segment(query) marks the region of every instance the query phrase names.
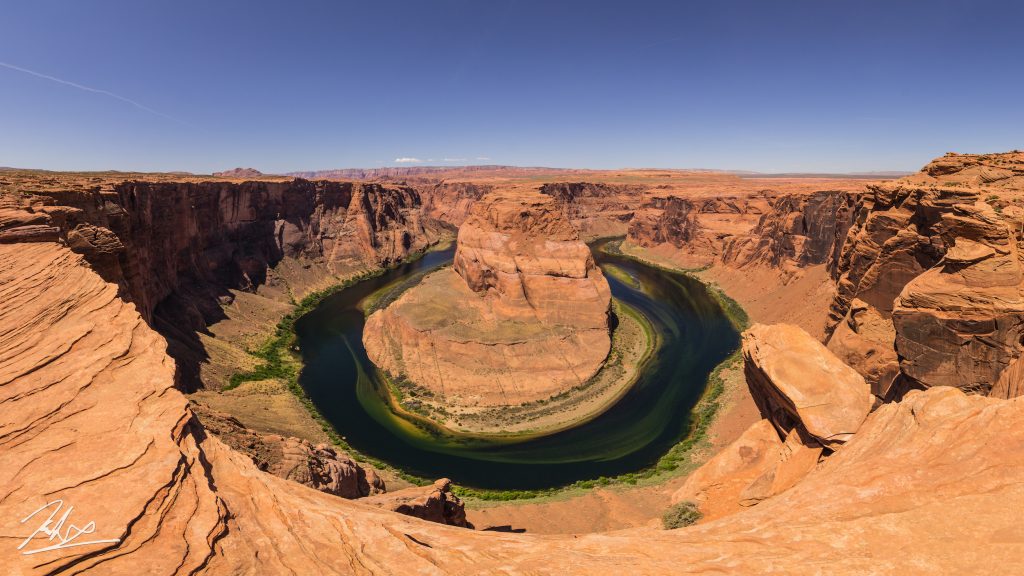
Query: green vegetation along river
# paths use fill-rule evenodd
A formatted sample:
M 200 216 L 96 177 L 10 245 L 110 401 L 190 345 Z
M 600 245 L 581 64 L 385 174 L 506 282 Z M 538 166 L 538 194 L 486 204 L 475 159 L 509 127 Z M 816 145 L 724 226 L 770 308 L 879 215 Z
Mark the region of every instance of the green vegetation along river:
M 607 274 L 613 295 L 642 313 L 659 333 L 660 345 L 631 389 L 602 415 L 573 428 L 537 438 L 466 438 L 424 430 L 392 412 L 382 394 L 383 386 L 360 341 L 365 318 L 360 302 L 385 288 L 451 261 L 453 249 L 429 253 L 421 259 L 331 295 L 294 324 L 304 366 L 298 380 L 321 414 L 353 448 L 412 474 L 427 478 L 448 477 L 462 485 L 489 489 L 540 489 L 571 484 L 576 481 L 615 476 L 649 467 L 687 434 L 691 409 L 700 398 L 710 372 L 738 346 L 738 334 L 709 290 L 695 279 L 600 250 L 604 241 L 593 245 L 595 258 L 601 267 L 614 267 L 614 274 Z

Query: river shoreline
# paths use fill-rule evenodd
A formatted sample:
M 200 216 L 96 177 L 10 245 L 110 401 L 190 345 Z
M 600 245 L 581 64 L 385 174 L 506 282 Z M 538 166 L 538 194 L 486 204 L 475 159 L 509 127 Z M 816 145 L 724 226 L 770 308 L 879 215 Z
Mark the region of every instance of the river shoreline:
M 509 441 L 524 441 L 558 433 L 584 424 L 600 416 L 622 398 L 638 380 L 647 363 L 660 345 L 660 339 L 650 322 L 639 310 L 617 299 L 613 299 L 613 308 L 619 320 L 619 325 L 612 334 L 612 345 L 607 358 L 598 373 L 584 384 L 547 399 L 520 405 L 489 409 L 485 412 L 451 414 L 442 405 L 438 411 L 437 403 L 413 385 L 397 383 L 393 377 L 378 369 L 378 374 L 385 383 L 381 390 L 383 399 L 395 414 L 424 428 L 427 433 L 468 440 Z M 459 427 L 453 427 L 429 415 L 425 411 L 458 419 Z M 479 423 L 475 429 L 465 425 L 466 421 Z M 564 413 L 562 417 L 551 418 L 557 413 Z
M 718 397 L 722 391 L 716 389 L 715 381 L 722 369 L 736 363 L 734 354 L 720 364 L 709 376 L 700 399 L 691 412 L 692 425 L 690 431 L 652 466 L 632 472 L 611 477 L 579 481 L 566 485 L 546 489 L 522 490 L 478 489 L 457 487 L 457 492 L 478 503 L 497 500 L 528 499 L 535 501 L 539 498 L 561 497 L 604 486 L 649 486 L 678 476 L 692 467 L 683 462 L 688 459 L 687 454 L 696 448 L 704 446 L 702 435 L 718 410 Z M 294 378 L 290 378 L 289 390 L 296 395 L 306 408 L 310 415 L 324 430 L 333 444 L 351 454 L 354 459 L 371 464 L 411 483 L 424 484 L 433 479 L 415 475 L 355 449 L 334 429 L 298 383 L 298 373 L 304 366 L 292 349 L 295 339 L 294 324 L 298 317 L 294 312 L 283 319 L 275 336 L 280 336 L 280 328 L 290 319 L 287 342 L 278 338 L 278 345 L 283 344 L 288 353 L 284 355 L 284 361 L 292 365 Z M 315 295 L 315 302 L 308 297 L 296 311 L 308 312 L 313 309 L 328 296 L 358 283 L 350 281 Z M 367 276 L 373 278 L 385 273 L 389 269 L 382 269 Z M 445 246 L 433 246 L 430 251 L 442 250 Z M 417 259 L 425 256 L 426 252 L 416 255 Z

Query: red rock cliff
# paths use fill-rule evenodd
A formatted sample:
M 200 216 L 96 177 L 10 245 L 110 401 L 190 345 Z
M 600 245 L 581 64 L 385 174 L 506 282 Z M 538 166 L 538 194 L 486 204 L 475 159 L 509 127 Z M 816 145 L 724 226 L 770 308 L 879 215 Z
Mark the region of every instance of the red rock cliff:
M 918 173 L 895 182 L 870 187 L 838 262 L 838 291 L 831 309 L 833 332 L 829 346 L 868 377 L 877 396 L 887 398 L 915 387 L 955 386 L 968 391 L 1010 397 L 1024 393 L 1018 362 L 1022 350 L 1020 325 L 1024 322 L 1020 245 L 1024 210 L 1020 206 L 1024 185 L 1024 153 L 984 155 L 950 154 L 934 161 Z

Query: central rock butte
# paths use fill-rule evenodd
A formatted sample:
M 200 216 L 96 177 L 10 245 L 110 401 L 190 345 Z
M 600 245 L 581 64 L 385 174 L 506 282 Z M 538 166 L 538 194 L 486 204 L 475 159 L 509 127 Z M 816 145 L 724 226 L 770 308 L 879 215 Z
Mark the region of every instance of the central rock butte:
M 449 405 L 480 406 L 515 405 L 548 398 L 583 384 L 598 372 L 610 349 L 609 311 L 611 289 L 587 247 L 552 197 L 531 191 L 489 195 L 475 204 L 469 217 L 461 227 L 453 266 L 431 274 L 385 309 L 370 315 L 362 337 L 370 359 L 392 378 L 405 379 L 443 398 Z

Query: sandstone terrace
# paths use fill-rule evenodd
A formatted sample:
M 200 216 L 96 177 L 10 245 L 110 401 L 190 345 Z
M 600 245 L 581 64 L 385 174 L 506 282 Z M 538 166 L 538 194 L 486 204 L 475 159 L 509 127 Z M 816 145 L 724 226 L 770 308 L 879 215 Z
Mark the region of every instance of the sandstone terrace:
M 19 504 L 29 504 L 23 487 L 31 479 L 85 500 L 118 494 L 118 508 L 102 510 L 79 503 L 77 509 L 102 526 L 125 526 L 130 518 L 141 518 L 125 541 L 136 553 L 117 556 L 115 551 L 80 559 L 76 567 L 126 573 L 189 566 L 208 571 L 250 569 L 257 549 L 266 566 L 289 566 L 325 572 L 348 572 L 355 565 L 381 573 L 416 568 L 457 573 L 477 571 L 663 573 L 684 566 L 689 572 L 732 571 L 812 572 L 827 564 L 834 573 L 941 571 L 954 572 L 1020 573 L 1024 539 L 1014 511 L 1024 504 L 1020 481 L 1024 470 L 1021 401 L 965 395 L 949 385 L 908 392 L 902 401 L 884 403 L 867 418 L 849 441 L 786 490 L 736 514 L 668 533 L 646 527 L 603 535 L 539 538 L 529 535 L 482 534 L 440 527 L 380 512 L 256 472 L 251 462 L 202 432 L 171 385 L 173 368 L 153 334 L 130 307 L 120 304 L 114 285 L 101 281 L 80 256 L 53 242 L 28 243 L 16 233 L 14 246 L 0 246 L 6 299 L 5 323 L 24 334 L 65 334 L 78 326 L 89 326 L 90 314 L 101 310 L 108 324 L 132 327 L 129 341 L 111 341 L 95 328 L 54 362 L 5 338 L 2 348 L 19 375 L 11 384 L 27 392 L 7 398 L 19 407 L 9 428 L 18 445 L 10 450 L 17 473 L 0 484 L 10 487 L 0 507 L 6 517 L 19 517 Z M 933 174 L 913 176 L 901 185 L 926 199 L 925 209 L 957 215 L 959 209 L 930 200 L 948 190 L 961 189 L 965 198 L 992 204 L 992 211 L 1015 224 L 1019 155 L 1000 155 L 991 161 L 1011 174 L 992 182 L 978 183 L 971 171 L 989 161 L 966 155 L 937 161 Z M 770 221 L 790 221 L 780 213 L 758 228 L 751 259 L 726 260 L 714 252 L 709 274 L 732 270 L 762 274 L 782 287 L 796 288 L 812 267 L 829 265 L 805 260 L 804 242 L 785 241 L 792 228 L 773 226 Z M 79 430 L 73 452 L 112 473 L 77 484 L 89 474 L 56 452 L 66 447 L 71 429 Z M 139 474 L 108 449 L 114 436 L 126 447 L 148 447 L 135 463 L 146 462 L 150 474 Z M 255 522 L 261 511 L 301 509 L 314 506 L 322 513 L 296 524 L 283 513 L 266 523 Z M 52 279 L 66 301 L 66 313 L 59 318 L 45 314 L 57 292 L 41 289 L 38 279 Z M 254 534 L 265 534 L 277 544 L 272 550 L 254 545 Z M 145 429 L 119 429 L 145 411 Z M 28 411 L 45 414 L 47 426 L 23 417 Z M 146 512 L 146 502 L 159 502 L 166 514 Z M 16 559 L 26 572 L 49 571 L 53 566 L 31 567 Z M 95 358 L 91 343 L 114 347 Z M 76 390 L 85 390 L 69 404 L 60 400 Z M 884 199 L 890 190 L 878 187 L 873 200 Z M 769 267 L 777 255 L 789 267 Z M 318 554 L 310 554 L 301 542 L 315 544 Z M 798 454 L 787 437 L 786 455 Z M 124 362 L 103 361 L 103 357 L 124 357 Z M 857 331 L 860 321 L 844 320 Z M 57 466 L 64 486 L 54 480 Z

